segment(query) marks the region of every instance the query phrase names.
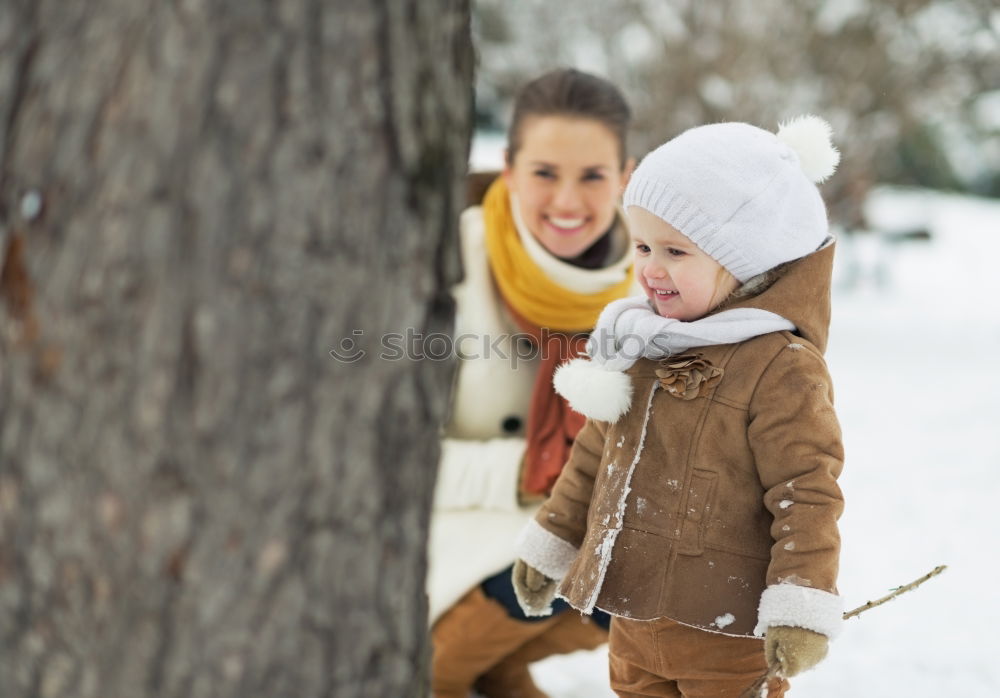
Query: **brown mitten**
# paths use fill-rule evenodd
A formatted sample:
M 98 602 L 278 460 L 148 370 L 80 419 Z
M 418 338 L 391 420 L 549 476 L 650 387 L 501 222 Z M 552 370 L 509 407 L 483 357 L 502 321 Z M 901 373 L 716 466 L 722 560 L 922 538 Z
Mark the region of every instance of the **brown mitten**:
M 828 639 L 825 635 L 803 628 L 788 626 L 770 626 L 765 635 L 765 655 L 769 667 L 779 668 L 780 675 L 787 678 L 792 677 L 815 666 L 826 656 L 828 648 Z
M 513 564 L 512 581 L 516 596 L 522 609 L 527 616 L 546 616 L 552 613 L 551 603 L 554 598 L 557 585 L 556 581 L 546 576 L 520 559 Z

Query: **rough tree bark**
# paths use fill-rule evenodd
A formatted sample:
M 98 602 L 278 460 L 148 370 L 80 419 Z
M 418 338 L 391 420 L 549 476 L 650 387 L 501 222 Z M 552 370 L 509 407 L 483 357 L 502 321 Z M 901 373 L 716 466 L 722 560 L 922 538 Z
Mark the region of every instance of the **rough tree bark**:
M 389 696 L 423 695 L 425 680 L 424 546 L 438 448 L 435 433 L 447 404 L 451 362 L 381 360 L 379 336 L 390 331 L 450 332 L 452 312 L 447 290 L 459 274 L 454 228 L 468 148 L 472 67 L 467 0 L 176 0 L 6 1 L 0 2 L 0 685 L 3 698 L 69 696 L 83 698 Z M 330 350 L 367 352 L 355 362 L 335 361 Z

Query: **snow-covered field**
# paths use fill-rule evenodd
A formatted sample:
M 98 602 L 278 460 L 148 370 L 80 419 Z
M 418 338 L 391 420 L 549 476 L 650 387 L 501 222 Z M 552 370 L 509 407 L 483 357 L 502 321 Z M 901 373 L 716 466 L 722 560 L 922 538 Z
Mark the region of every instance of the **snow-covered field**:
M 848 454 L 842 481 L 847 507 L 842 522 L 843 546 L 840 590 L 849 609 L 859 606 L 919 577 L 941 563 L 949 569 L 917 589 L 849 621 L 823 664 L 793 681 L 790 694 L 799 698 L 1000 697 L 1000 425 L 1000 302 L 995 288 L 1000 272 L 1000 203 L 927 192 L 881 191 L 870 200 L 871 223 L 888 229 L 915 224 L 927 224 L 932 240 L 892 244 L 875 237 L 853 245 L 844 239 L 838 252 L 838 278 L 845 279 L 852 258 L 870 273 L 859 286 L 836 290 L 831 342 L 827 355 L 837 391 L 837 404 Z M 537 683 L 554 698 L 609 698 L 605 649 L 551 658 L 532 667 Z M 885 276 L 882 288 L 874 280 L 880 267 Z

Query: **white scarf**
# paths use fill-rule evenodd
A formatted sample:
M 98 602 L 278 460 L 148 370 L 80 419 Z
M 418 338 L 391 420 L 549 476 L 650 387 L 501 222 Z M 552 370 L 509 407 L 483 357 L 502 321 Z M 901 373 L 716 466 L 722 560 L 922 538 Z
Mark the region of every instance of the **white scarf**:
M 603 310 L 587 345 L 587 352 L 592 360 L 576 359 L 565 364 L 556 371 L 553 380 L 557 392 L 567 399 L 573 409 L 589 417 L 603 421 L 614 422 L 627 411 L 631 401 L 632 386 L 629 377 L 623 373 L 641 358 L 657 360 L 683 352 L 695 347 L 736 343 L 771 332 L 796 329 L 790 321 L 772 312 L 753 308 L 739 308 L 725 311 L 690 322 L 660 316 L 653 309 L 649 299 L 632 297 L 613 301 Z

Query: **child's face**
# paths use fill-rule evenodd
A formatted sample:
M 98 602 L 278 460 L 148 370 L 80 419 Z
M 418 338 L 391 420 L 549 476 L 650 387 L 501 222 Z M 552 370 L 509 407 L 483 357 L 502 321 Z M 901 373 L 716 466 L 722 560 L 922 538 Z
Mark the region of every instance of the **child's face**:
M 736 279 L 680 232 L 658 217 L 642 208 L 630 206 L 626 213 L 634 249 L 634 265 L 637 279 L 661 316 L 686 321 L 696 320 L 706 315 L 739 286 Z

